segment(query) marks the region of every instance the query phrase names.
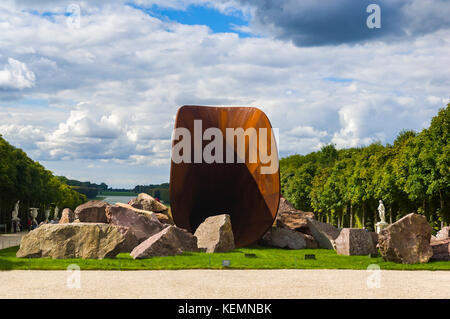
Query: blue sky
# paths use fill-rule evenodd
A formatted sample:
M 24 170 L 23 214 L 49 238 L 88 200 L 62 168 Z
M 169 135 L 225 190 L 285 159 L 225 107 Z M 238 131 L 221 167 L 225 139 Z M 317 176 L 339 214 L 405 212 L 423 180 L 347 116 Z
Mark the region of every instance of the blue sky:
M 237 33 L 241 37 L 246 37 L 251 36 L 247 33 L 243 33 L 236 27 L 243 26 L 248 26 L 248 19 L 239 11 L 235 11 L 229 14 L 225 14 L 214 8 L 209 6 L 193 5 L 189 5 L 187 8 L 179 9 L 163 7 L 158 5 L 153 5 L 149 7 L 139 5 L 132 3 L 127 3 L 127 5 L 140 10 L 150 15 L 158 18 L 162 20 L 169 20 L 178 22 L 182 24 L 191 25 L 207 25 L 214 33 L 227 32 Z
M 325 77 L 324 80 L 332 82 L 336 82 L 345 83 L 351 82 L 354 80 L 352 79 L 343 78 L 333 77 Z
M 292 0 L 169 0 L 109 1 L 97 0 L 76 2 L 81 12 L 78 23 L 73 23 L 73 1 L 6 0 L 0 3 L 0 134 L 58 175 L 121 187 L 167 182 L 169 178 L 171 137 L 175 114 L 181 105 L 247 106 L 258 107 L 267 114 L 273 126 L 279 129 L 281 156 L 310 153 L 331 142 L 339 148 L 367 145 L 374 142 L 391 143 L 402 129 L 420 130 L 428 125 L 432 117 L 449 101 L 450 76 L 445 66 L 450 65 L 450 2 L 438 0 L 379 1 L 383 21 L 381 30 L 369 30 L 364 22 L 367 16 L 364 0 L 355 5 L 353 0 L 298 1 Z

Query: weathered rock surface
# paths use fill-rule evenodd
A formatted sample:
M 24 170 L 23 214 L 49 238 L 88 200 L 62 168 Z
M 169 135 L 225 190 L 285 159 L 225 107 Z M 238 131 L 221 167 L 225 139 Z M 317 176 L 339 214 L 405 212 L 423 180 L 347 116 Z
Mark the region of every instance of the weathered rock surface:
M 417 263 L 427 263 L 433 254 L 430 244 L 431 232 L 431 227 L 428 223 L 425 216 L 413 213 L 412 213 L 405 216 L 381 231 L 378 236 L 380 253 L 385 260 L 400 263 L 410 264 Z
M 197 238 L 185 230 L 177 227 L 169 225 L 161 231 L 144 241 L 132 250 L 131 255 L 134 259 L 140 259 L 161 256 L 171 256 L 180 254 L 186 251 L 199 251 L 197 244 Z
M 170 215 L 161 213 L 157 213 L 150 211 L 143 210 L 124 203 L 116 203 L 117 206 L 125 207 L 126 208 L 131 209 L 140 214 L 150 216 L 155 216 L 161 223 L 166 224 L 174 225 L 174 223 Z
M 115 205 L 106 207 L 106 214 L 108 222 L 113 225 L 122 226 L 120 229 L 126 239 L 121 250 L 123 252 L 130 252 L 137 246 L 145 240 L 162 230 L 166 226 L 159 222 L 159 221 L 153 213 L 146 212 L 145 214 L 138 212 L 134 209 Z
M 302 233 L 305 239 L 306 243 L 306 248 L 309 249 L 315 249 L 319 248 L 319 244 L 318 243 L 314 238 L 312 235 L 310 235 Z
M 74 212 L 70 209 L 69 208 L 65 208 L 62 212 L 61 217 L 59 221 L 60 224 L 67 223 L 71 223 L 75 220 L 75 216 Z
M 447 227 L 443 227 L 436 235 L 436 239 L 439 240 L 450 238 L 450 226 L 445 226 Z
M 337 254 L 350 256 L 355 255 L 363 255 L 376 254 L 377 252 L 376 246 L 374 246 L 372 235 L 367 231 L 363 229 L 353 228 L 343 228 L 335 241 L 336 245 L 336 250 Z
M 222 215 L 211 216 L 205 219 L 205 221 L 199 225 L 194 234 L 195 237 L 197 237 L 197 243 L 199 248 L 205 248 L 207 253 L 220 252 L 226 252 L 234 249 L 235 247 L 230 217 L 228 214 L 220 214 Z
M 67 223 L 63 224 L 45 224 L 23 236 L 21 242 L 20 248 L 16 254 L 17 257 L 37 258 L 44 257 L 56 259 L 71 258 L 91 258 L 95 259 L 110 258 L 116 256 L 120 251 L 125 238 L 118 227 L 112 225 L 100 223 Z
M 431 246 L 433 253 L 431 259 L 437 261 L 450 261 L 450 238 L 445 238 L 447 239 L 434 240 L 436 241 L 431 242 Z
M 168 208 L 164 205 L 158 201 L 156 200 L 151 196 L 145 193 L 140 193 L 137 198 L 132 199 L 129 203 L 130 205 L 134 207 L 142 210 L 155 212 L 167 214 L 168 210 Z
M 308 234 L 312 235 L 307 225 L 307 218 L 314 218 L 314 213 L 310 212 L 304 212 L 300 210 L 295 209 L 291 203 L 283 197 L 281 197 L 276 219 L 274 224 L 278 227 L 286 228 L 299 231 Z
M 311 236 L 304 234 L 300 232 L 285 228 L 271 227 L 265 234 L 261 239 L 260 243 L 265 246 L 283 248 L 297 249 L 314 248 L 314 241 Z
M 340 233 L 341 229 L 337 228 L 330 224 L 320 222 L 315 220 L 311 218 L 307 218 L 307 225 L 312 235 L 319 245 L 320 248 L 331 249 L 336 249 L 335 241 Z
M 75 210 L 75 218 L 82 222 L 105 223 L 107 223 L 106 208 L 111 205 L 106 202 L 98 200 L 93 200 L 78 206 Z
M 171 213 L 165 213 L 167 214 L 161 213 L 155 213 L 155 215 L 161 223 L 171 225 L 175 225 L 173 220 L 170 214 Z
M 128 204 L 117 202 L 115 205 L 115 206 L 119 206 L 124 208 L 133 210 L 134 211 L 139 214 L 149 217 L 150 219 L 154 219 L 156 217 L 156 213 L 149 211 L 144 210 L 136 208 Z
M 292 211 L 296 211 L 297 210 L 285 197 L 281 196 L 280 198 L 278 212 Z

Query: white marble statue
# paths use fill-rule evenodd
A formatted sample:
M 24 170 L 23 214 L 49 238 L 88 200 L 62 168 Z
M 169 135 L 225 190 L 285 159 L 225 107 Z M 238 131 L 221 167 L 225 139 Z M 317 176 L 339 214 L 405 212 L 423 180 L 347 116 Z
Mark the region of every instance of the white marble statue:
M 20 218 L 18 217 L 19 213 L 19 205 L 20 201 L 19 199 L 16 203 L 12 212 L 11 225 L 11 231 L 14 232 L 19 231 L 20 233 Z
M 34 224 L 38 225 L 38 223 L 36 219 L 38 215 L 38 208 L 30 208 L 31 213 L 32 221 Z
M 12 212 L 12 221 L 20 221 L 20 218 L 18 218 L 19 212 L 19 206 L 20 200 L 18 200 L 15 205 L 14 210 Z
M 57 220 L 58 219 L 59 209 L 56 205 L 55 207 L 54 212 L 54 218 L 52 219 Z
M 379 200 L 379 204 L 378 208 L 379 216 L 381 220 L 381 223 L 386 223 L 385 218 L 385 208 L 382 201 L 383 200 Z
M 46 209 L 45 212 L 45 221 L 43 222 L 48 223 L 49 221 L 50 214 L 51 210 L 50 209 Z

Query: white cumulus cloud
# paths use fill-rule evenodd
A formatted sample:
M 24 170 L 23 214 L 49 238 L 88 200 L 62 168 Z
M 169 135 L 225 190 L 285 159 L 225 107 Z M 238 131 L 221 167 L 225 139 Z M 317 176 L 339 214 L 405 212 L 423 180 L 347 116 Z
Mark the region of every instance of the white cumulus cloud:
M 35 85 L 35 74 L 29 69 L 25 63 L 19 61 L 12 58 L 8 58 L 8 62 L 0 72 L 0 89 L 19 89 L 30 88 Z

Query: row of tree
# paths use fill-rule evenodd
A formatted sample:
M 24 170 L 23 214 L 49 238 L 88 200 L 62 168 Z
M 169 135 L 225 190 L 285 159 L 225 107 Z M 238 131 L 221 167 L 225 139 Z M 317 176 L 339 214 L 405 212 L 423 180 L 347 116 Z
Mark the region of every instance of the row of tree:
M 163 183 L 161 184 L 140 185 L 134 186 L 136 187 L 132 190 L 136 193 L 146 193 L 150 195 L 155 198 L 157 198 L 161 200 L 166 203 L 169 203 L 170 201 L 169 183 Z
M 328 222 L 340 227 L 363 227 L 373 230 L 375 223 L 379 221 L 377 209 L 380 199 L 385 203 L 387 222 L 392 222 L 409 213 L 414 212 L 425 215 L 432 226 L 437 229 L 450 223 L 450 103 L 431 120 L 430 128 L 423 129 L 419 134 L 413 131 L 402 131 L 392 145 L 384 146 L 377 142 L 365 147 L 336 150 L 335 145 L 327 145 L 319 151 L 304 156 L 294 155 L 280 160 L 280 170 L 282 194 L 299 209 L 315 212 L 319 220 Z
M 97 184 L 89 182 L 90 181 L 84 182 L 82 182 L 77 180 L 69 179 L 63 176 L 58 176 L 58 179 L 62 182 L 70 186 L 71 186 L 71 188 L 84 195 L 88 198 L 91 199 L 96 198 L 99 192 L 105 191 L 108 190 L 108 185 L 104 183 Z
M 69 186 L 53 175 L 51 171 L 47 170 L 40 164 L 30 159 L 24 151 L 11 145 L 0 135 L 0 224 L 7 224 L 9 229 L 11 222 L 11 213 L 17 200 L 20 200 L 19 216 L 24 224 L 28 218 L 30 213 L 29 208 L 34 207 L 39 208 L 39 213 L 38 220 L 44 219 L 44 213 L 45 209 L 53 209 L 56 205 L 61 210 L 66 207 L 73 209 L 87 200 L 85 196 L 75 191 Z

